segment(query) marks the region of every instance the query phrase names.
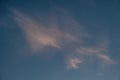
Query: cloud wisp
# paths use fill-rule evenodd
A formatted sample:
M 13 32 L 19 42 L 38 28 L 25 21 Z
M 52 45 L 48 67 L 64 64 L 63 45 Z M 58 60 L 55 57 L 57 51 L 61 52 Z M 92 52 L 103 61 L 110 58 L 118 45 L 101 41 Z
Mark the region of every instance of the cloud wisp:
M 114 64 L 117 63 L 113 60 L 112 59 L 109 55 L 108 51 L 110 50 L 108 49 L 109 45 L 108 42 L 110 41 L 103 39 L 105 40 L 101 39 L 100 41 L 96 41 L 96 45 L 80 45 L 80 48 L 76 49 L 74 53 L 72 53 L 76 55 L 74 56 L 75 62 L 72 57 L 70 58 L 69 59 L 69 63 L 68 61 L 69 65 L 68 64 L 69 68 L 79 69 L 77 68 L 79 68 L 78 65 L 81 65 L 79 64 L 84 63 L 84 61 L 87 61 L 85 60 L 87 56 L 88 57 L 97 57 L 92 60 L 97 60 L 95 59 L 100 60 L 101 64 L 100 65 Z M 87 60 L 89 60 L 88 58 Z M 73 61 L 71 61 L 72 59 Z
M 77 38 L 66 32 L 63 32 L 58 29 L 58 26 L 56 22 L 52 21 L 54 23 L 50 23 L 49 27 L 46 26 L 41 24 L 41 23 L 36 21 L 25 15 L 15 10 L 13 12 L 15 15 L 14 20 L 15 18 L 15 20 L 19 25 L 24 32 L 26 36 L 26 38 L 28 41 L 33 51 L 37 51 L 45 47 L 52 46 L 50 47 L 60 48 L 58 49 L 62 48 L 63 42 L 67 42 L 76 41 L 77 39 Z
M 67 61 L 67 67 L 65 67 L 69 70 L 70 69 L 78 69 L 80 64 L 83 62 L 80 58 L 74 57 L 69 57 Z
M 91 47 L 93 46 L 89 47 L 84 47 L 83 49 L 83 47 L 76 50 L 78 54 L 79 52 L 80 56 L 95 56 L 99 58 L 105 62 L 106 63 L 113 64 L 115 62 L 107 55 L 107 53 L 108 55 L 107 50 L 101 48 L 103 47 L 100 48 L 97 48 L 97 46 Z
M 56 18 L 59 16 L 51 16 L 47 18 L 49 19 L 44 21 L 43 20 L 44 24 L 40 21 L 36 20 L 31 17 L 20 12 L 16 10 L 12 10 L 13 15 L 14 14 L 13 18 L 23 31 L 25 34 L 26 40 L 28 41 L 28 45 L 29 45 L 31 49 L 30 50 L 34 52 L 32 53 L 38 52 L 42 50 L 47 47 L 54 47 L 52 48 L 63 50 L 63 51 L 67 49 L 67 51 L 69 52 L 68 50 L 72 50 L 66 45 L 73 46 L 74 44 L 75 48 L 74 50 L 73 48 L 71 53 L 67 54 L 65 54 L 66 61 L 65 61 L 67 65 L 66 66 L 67 69 L 78 69 L 80 64 L 84 62 L 86 58 L 91 56 L 95 57 L 101 61 L 106 64 L 111 64 L 115 63 L 115 61 L 111 59 L 108 55 L 109 49 L 109 40 L 107 40 L 105 36 L 105 38 L 99 38 L 99 41 L 95 40 L 95 44 L 93 44 L 86 42 L 89 40 L 94 40 L 95 37 L 91 37 L 90 33 L 86 32 L 84 28 L 67 13 L 61 10 L 59 15 L 60 19 Z M 85 40 L 83 39 L 87 38 L 87 41 Z M 69 48 L 64 48 L 67 47 Z

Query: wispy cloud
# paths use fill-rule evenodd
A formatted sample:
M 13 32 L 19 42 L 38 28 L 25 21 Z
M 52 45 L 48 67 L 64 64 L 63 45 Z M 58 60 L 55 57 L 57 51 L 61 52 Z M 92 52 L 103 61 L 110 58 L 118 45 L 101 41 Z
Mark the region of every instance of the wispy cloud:
M 105 64 L 112 64 L 117 63 L 115 61 L 111 59 L 111 56 L 110 58 L 108 51 L 109 53 L 109 40 L 106 40 L 106 36 L 105 38 L 99 39 L 99 41 L 96 41 L 96 44 L 92 45 L 87 46 L 89 45 L 80 46 L 80 48 L 76 49 L 76 51 L 79 55 L 80 56 L 84 56 L 82 57 L 88 56 L 89 57 L 90 56 L 97 57 L 95 58 L 100 59 L 101 62 Z
M 29 42 L 30 46 L 31 47 L 33 51 L 37 51 L 41 49 L 42 48 L 50 46 L 53 47 L 57 48 L 61 48 L 63 44 L 63 42 L 67 42 L 76 41 L 77 39 L 77 38 L 70 34 L 69 33 L 60 31 L 58 28 L 59 25 L 55 22 L 57 21 L 49 21 L 51 22 L 49 26 L 42 25 L 39 21 L 36 21 L 29 17 L 15 10 L 13 10 L 14 16 L 15 14 L 14 19 L 19 25 L 23 30 L 26 36 L 26 38 Z
M 83 61 L 76 57 L 69 57 L 67 61 L 67 69 L 78 69 L 79 67 L 79 63 L 80 65 Z
M 14 19 L 23 31 L 25 33 L 26 39 L 27 41 L 28 39 L 28 43 L 31 48 L 31 50 L 34 52 L 32 53 L 37 52 L 44 49 L 46 47 L 54 47 L 54 48 L 63 50 L 63 51 L 67 49 L 67 52 L 69 50 L 72 52 L 68 54 L 65 54 L 66 58 L 66 61 L 65 61 L 67 65 L 66 64 L 67 69 L 78 69 L 80 64 L 84 62 L 84 59 L 87 59 L 85 58 L 91 56 L 95 57 L 103 63 L 107 64 L 111 64 L 115 63 L 115 61 L 111 59 L 108 52 L 109 52 L 109 40 L 105 38 L 107 38 L 108 37 L 101 38 L 96 39 L 98 40 L 93 39 L 97 37 L 91 37 L 91 34 L 85 31 L 85 28 L 83 27 L 76 21 L 64 10 L 60 10 L 59 14 L 60 12 L 59 16 L 57 16 L 55 12 L 53 13 L 55 14 L 53 17 L 53 14 L 47 18 L 49 19 L 45 21 L 42 22 L 35 19 L 34 19 L 28 15 L 23 14 L 23 13 L 13 9 L 12 12 L 14 15 L 13 19 Z M 69 46 L 73 46 L 74 45 L 76 47 L 73 49 L 68 49 L 70 48 L 69 47 L 64 45 L 70 44 L 69 45 Z M 86 42 L 90 40 L 94 40 L 94 41 L 93 45 L 92 42 Z M 59 20 L 57 17 L 60 17 Z M 87 39 L 87 41 L 85 40 L 83 39 Z M 68 47 L 68 48 L 64 48 L 67 47 Z M 70 55 L 72 54 L 73 56 Z M 44 24 L 42 23 L 44 22 Z M 73 44 L 71 44 L 72 42 Z
M 80 48 L 76 51 L 81 55 L 79 56 L 95 56 L 101 59 L 101 61 L 104 61 L 106 63 L 110 63 L 111 64 L 115 62 L 107 55 L 109 53 L 105 52 L 108 50 L 104 50 L 97 48 L 99 49 L 95 48 L 89 47 L 84 48 L 86 47 L 82 48 Z M 95 47 L 97 47 L 96 45 Z
M 97 54 L 98 57 L 102 59 L 100 60 L 104 60 L 102 61 L 106 64 L 113 64 L 117 63 L 113 60 L 112 60 L 110 56 L 103 54 Z

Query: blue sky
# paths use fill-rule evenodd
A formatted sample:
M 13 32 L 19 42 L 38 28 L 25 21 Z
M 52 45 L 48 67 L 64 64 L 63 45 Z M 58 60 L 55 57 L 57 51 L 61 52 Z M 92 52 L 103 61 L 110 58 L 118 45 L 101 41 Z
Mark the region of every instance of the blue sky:
M 0 3 L 0 80 L 119 80 L 120 78 L 120 30 L 120 26 L 119 22 L 120 18 L 120 0 L 50 0 L 1 0 Z

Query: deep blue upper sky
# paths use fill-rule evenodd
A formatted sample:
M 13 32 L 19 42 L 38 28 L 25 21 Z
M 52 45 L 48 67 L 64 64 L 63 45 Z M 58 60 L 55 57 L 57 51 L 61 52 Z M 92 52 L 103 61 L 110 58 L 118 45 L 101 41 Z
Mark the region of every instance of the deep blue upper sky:
M 1 0 L 0 3 L 0 80 L 120 80 L 120 21 L 120 0 Z

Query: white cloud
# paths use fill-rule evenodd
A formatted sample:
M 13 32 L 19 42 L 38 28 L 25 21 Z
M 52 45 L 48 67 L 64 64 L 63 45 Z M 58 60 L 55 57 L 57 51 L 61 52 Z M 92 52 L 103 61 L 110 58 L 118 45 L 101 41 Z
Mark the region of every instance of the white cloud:
M 78 69 L 79 67 L 79 63 L 80 65 L 83 61 L 76 57 L 69 57 L 67 63 L 67 69 Z

